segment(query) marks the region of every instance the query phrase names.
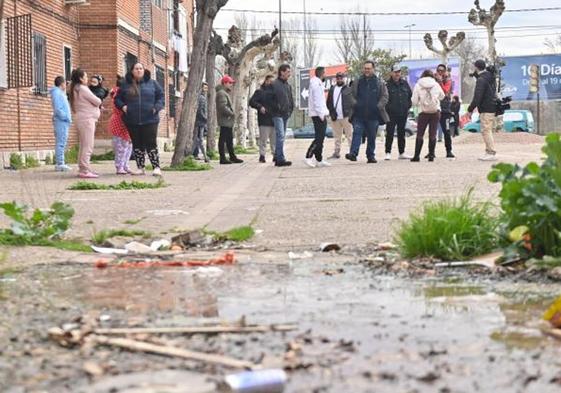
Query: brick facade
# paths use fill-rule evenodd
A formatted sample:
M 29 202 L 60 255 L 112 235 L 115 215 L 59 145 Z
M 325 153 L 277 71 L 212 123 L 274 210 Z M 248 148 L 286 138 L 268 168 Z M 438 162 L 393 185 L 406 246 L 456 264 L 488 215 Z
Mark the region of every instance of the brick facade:
M 105 79 L 105 87 L 110 88 L 114 85 L 117 74 L 124 75 L 127 56 L 133 56 L 150 70 L 155 80 L 157 66 L 166 96 L 166 110 L 162 113 L 159 135 L 162 139 L 174 137 L 175 119 L 170 117 L 170 95 L 173 90 L 170 86 L 177 79 L 181 85 L 175 88 L 180 92 L 184 86 L 184 76 L 176 77 L 176 56 L 170 43 L 171 35 L 168 28 L 173 22 L 172 16 L 174 0 L 162 0 L 162 8 L 157 7 L 153 0 L 89 0 L 88 5 L 64 6 L 65 0 L 6 0 L 4 19 L 31 13 L 32 31 L 43 35 L 46 39 L 46 75 L 48 86 L 52 86 L 55 76 L 65 74 L 64 59 L 64 47 L 71 48 L 71 68 L 82 67 L 89 75 L 102 74 Z M 25 151 L 49 151 L 54 149 L 54 136 L 51 118 L 52 114 L 49 95 L 35 94 L 31 87 L 0 89 L 0 152 Z M 107 109 L 103 113 L 96 132 L 96 145 L 106 144 L 110 136 L 107 130 L 107 122 L 111 113 L 111 102 L 108 98 L 103 106 Z M 189 47 L 192 43 L 193 0 L 183 0 L 180 5 L 187 10 L 188 19 Z M 76 130 L 72 127 L 70 133 L 70 144 L 77 144 Z M 29 73 L 34 70 L 22 70 Z

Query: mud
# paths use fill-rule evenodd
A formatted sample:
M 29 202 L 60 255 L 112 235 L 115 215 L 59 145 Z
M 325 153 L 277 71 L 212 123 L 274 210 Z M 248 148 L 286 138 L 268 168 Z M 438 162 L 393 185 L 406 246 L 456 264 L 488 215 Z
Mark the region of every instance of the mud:
M 226 355 L 288 370 L 290 377 L 286 392 L 443 392 L 556 392 L 561 390 L 560 343 L 539 333 L 541 314 L 558 294 L 558 284 L 500 282 L 484 276 L 477 280 L 461 275 L 405 277 L 382 275 L 378 270 L 356 258 L 317 254 L 313 259 L 289 260 L 285 253 L 269 254 L 242 256 L 238 265 L 223 267 L 209 274 L 188 268 L 138 269 L 98 269 L 84 264 L 42 265 L 3 275 L 0 284 L 0 392 L 55 392 L 130 391 L 111 383 L 113 376 L 134 373 L 148 374 L 161 370 L 194 371 L 217 379 L 233 370 L 193 362 L 101 347 L 64 349 L 48 339 L 46 330 L 86 315 L 101 317 L 101 326 L 179 326 L 200 323 L 238 320 L 244 316 L 249 323 L 299 323 L 296 332 L 240 335 L 151 336 L 149 340 L 195 350 Z M 189 392 L 195 379 L 188 373 L 174 373 L 181 376 L 168 382 L 175 388 L 155 390 L 145 386 L 134 392 Z M 93 389 L 104 385 L 106 390 Z

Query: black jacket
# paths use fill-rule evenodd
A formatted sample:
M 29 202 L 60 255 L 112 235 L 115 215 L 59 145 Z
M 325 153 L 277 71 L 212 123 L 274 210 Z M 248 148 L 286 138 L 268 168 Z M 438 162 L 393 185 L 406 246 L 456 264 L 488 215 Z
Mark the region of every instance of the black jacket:
M 477 78 L 473 100 L 472 101 L 468 108 L 468 112 L 472 112 L 476 107 L 480 113 L 496 113 L 496 83 L 494 75 L 488 71 L 485 70 L 480 73 Z
M 198 103 L 196 115 L 196 119 L 195 126 L 198 127 L 204 127 L 207 125 L 208 113 L 208 102 L 207 97 L 205 93 L 201 92 L 199 95 L 198 99 Z
M 381 126 L 390 120 L 386 108 L 388 100 L 388 90 L 385 82 L 381 79 L 375 76 L 367 78 L 363 75 L 358 80 L 354 82 L 351 88 L 355 102 L 352 117 L 362 120 L 378 120 Z
M 397 83 L 391 77 L 387 82 L 388 94 L 389 98 L 386 106 L 386 110 L 391 117 L 407 116 L 412 105 L 412 91 L 407 81 L 401 78 Z
M 294 101 L 292 93 L 292 89 L 289 83 L 279 78 L 278 78 L 273 82 L 274 104 L 272 108 L 272 116 L 275 117 L 289 118 L 294 110 Z
M 274 90 L 272 85 L 267 86 L 263 86 L 255 91 L 248 104 L 253 108 L 257 110 L 258 116 L 258 126 L 273 126 L 272 114 L 272 109 L 274 105 Z M 261 113 L 261 108 L 265 108 L 266 112 L 265 114 Z
M 338 99 L 340 100 L 342 105 L 343 117 L 346 118 L 350 117 L 352 115 L 352 111 L 355 104 L 355 101 L 352 93 L 352 89 L 348 86 L 344 85 L 341 91 L 341 97 L 334 97 L 334 92 L 337 85 L 332 85 L 328 93 L 327 100 L 327 107 L 330 113 L 331 114 L 336 115 L 336 109 L 335 105 Z
M 115 99 L 115 105 L 120 109 L 127 105 L 127 111 L 123 119 L 126 125 L 137 125 L 156 124 L 160 122 L 159 113 L 164 107 L 164 93 L 157 81 L 151 79 L 151 75 L 149 71 L 145 70 L 144 78 L 140 82 L 138 95 L 134 91 L 132 73 L 127 73 L 125 82 L 121 87 Z
M 109 93 L 108 89 L 107 89 L 99 85 L 94 87 L 92 86 L 89 87 L 93 94 L 101 100 L 103 101 L 108 95 Z

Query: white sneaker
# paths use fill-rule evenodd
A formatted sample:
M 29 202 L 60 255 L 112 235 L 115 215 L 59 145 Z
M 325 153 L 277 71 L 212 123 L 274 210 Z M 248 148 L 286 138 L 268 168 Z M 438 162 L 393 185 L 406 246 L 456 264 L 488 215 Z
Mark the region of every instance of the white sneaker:
M 71 171 L 71 167 L 67 165 L 58 165 L 55 167 L 55 171 L 60 172 L 66 172 Z
M 387 161 L 391 160 L 391 153 L 386 153 L 385 158 L 386 162 Z
M 398 158 L 400 160 L 409 160 L 413 158 L 413 157 L 407 154 L 403 153 L 404 154 L 400 154 Z
M 333 165 L 327 161 L 323 160 L 317 163 L 317 167 L 330 167 Z
M 478 159 L 481 161 L 497 161 L 497 159 L 495 155 L 491 154 L 486 154 Z
M 162 176 L 161 171 L 161 169 L 159 168 L 154 168 L 153 172 L 153 176 L 157 176 L 158 177 Z
M 309 158 L 306 158 L 304 161 L 305 164 L 311 168 L 315 168 L 317 165 L 316 159 L 313 157 Z

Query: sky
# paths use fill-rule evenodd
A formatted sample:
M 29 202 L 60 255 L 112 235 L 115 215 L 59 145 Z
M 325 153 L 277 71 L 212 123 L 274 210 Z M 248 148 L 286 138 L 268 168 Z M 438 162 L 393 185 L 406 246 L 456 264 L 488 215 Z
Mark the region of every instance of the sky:
M 437 44 L 436 32 L 441 29 L 446 29 L 452 34 L 458 31 L 465 31 L 467 36 L 471 36 L 487 48 L 487 34 L 483 27 L 476 28 L 467 21 L 467 15 L 473 4 L 471 0 L 454 1 L 446 0 L 423 0 L 421 8 L 418 3 L 410 0 L 375 1 L 369 2 L 354 0 L 282 0 L 283 11 L 302 11 L 305 1 L 309 24 L 316 24 L 321 55 L 319 61 L 322 65 L 339 64 L 335 42 L 337 35 L 334 31 L 339 29 L 341 16 L 318 15 L 313 12 L 353 12 L 359 10 L 363 12 L 445 12 L 441 15 L 421 16 L 368 16 L 368 22 L 376 30 L 400 30 L 396 32 L 374 32 L 374 37 L 370 37 L 378 48 L 391 49 L 398 53 L 409 54 L 409 32 L 404 26 L 413 24 L 411 36 L 412 58 L 424 58 L 431 57 L 431 53 L 425 48 L 423 37 L 426 32 L 433 32 L 433 39 Z M 561 11 L 543 11 L 539 12 L 504 13 L 497 25 L 497 51 L 501 56 L 550 53 L 543 43 L 546 38 L 554 39 L 561 34 Z M 227 9 L 264 10 L 273 10 L 278 12 L 278 0 L 230 0 L 217 17 L 214 25 L 217 32 L 226 38 L 228 29 L 234 22 L 236 14 Z M 507 9 L 519 9 L 549 7 L 561 7 L 561 0 L 506 0 Z M 247 12 L 246 16 L 250 23 L 254 20 L 268 30 L 278 23 L 278 15 L 266 14 L 258 14 Z M 480 0 L 482 8 L 489 9 L 495 0 Z M 296 19 L 303 20 L 303 15 L 284 15 L 282 20 Z M 446 15 L 451 11 L 465 11 L 466 15 Z M 533 26 L 530 28 L 519 28 L 522 26 Z

